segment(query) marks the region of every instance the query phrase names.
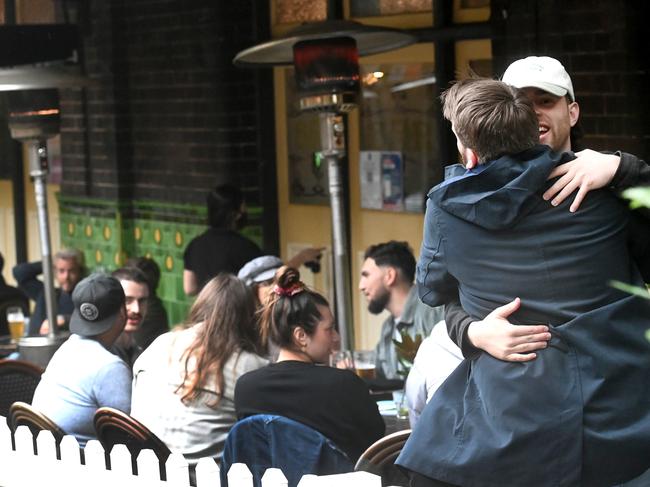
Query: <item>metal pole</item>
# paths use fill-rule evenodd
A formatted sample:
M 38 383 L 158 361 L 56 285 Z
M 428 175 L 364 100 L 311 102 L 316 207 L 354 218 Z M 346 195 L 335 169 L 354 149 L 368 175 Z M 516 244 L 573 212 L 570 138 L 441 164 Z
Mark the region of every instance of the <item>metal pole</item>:
M 342 350 L 349 350 L 353 342 L 350 273 L 350 263 L 348 247 L 347 222 L 344 201 L 344 187 L 341 168 L 341 159 L 345 152 L 343 116 L 335 113 L 320 113 L 321 142 L 323 147 L 322 153 L 328 164 L 329 189 L 331 210 L 332 234 L 332 246 L 334 273 L 335 314 L 340 333 Z
M 30 175 L 34 181 L 35 196 L 38 218 L 42 261 L 46 311 L 49 324 L 49 331 L 48 335 L 51 339 L 56 337 L 58 330 L 56 318 L 57 313 L 53 282 L 50 238 L 47 199 L 46 181 L 47 177 L 47 153 L 45 143 L 37 140 L 27 140 Z

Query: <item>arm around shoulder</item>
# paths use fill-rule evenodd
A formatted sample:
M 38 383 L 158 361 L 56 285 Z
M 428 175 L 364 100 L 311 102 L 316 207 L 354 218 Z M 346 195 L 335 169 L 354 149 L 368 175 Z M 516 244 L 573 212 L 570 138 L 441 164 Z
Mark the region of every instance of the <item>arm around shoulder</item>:
M 611 187 L 617 190 L 623 190 L 634 186 L 643 185 L 650 185 L 650 165 L 641 159 L 631 154 L 623 152 L 617 152 L 621 159 L 620 164 L 612 180 Z

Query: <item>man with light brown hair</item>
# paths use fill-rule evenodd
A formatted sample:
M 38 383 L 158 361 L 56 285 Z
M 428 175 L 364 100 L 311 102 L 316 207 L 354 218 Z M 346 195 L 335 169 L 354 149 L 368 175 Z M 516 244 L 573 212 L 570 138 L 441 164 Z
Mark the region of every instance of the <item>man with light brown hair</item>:
M 650 465 L 650 411 L 646 406 L 650 401 L 647 379 L 650 369 L 650 344 L 645 338 L 650 302 L 617 290 L 609 284 L 612 280 L 643 285 L 640 273 L 630 257 L 627 242 L 628 208 L 608 190 L 589 191 L 577 213 L 568 212 L 571 201 L 566 200 L 556 207 L 542 197 L 552 183 L 547 180 L 554 169 L 574 157 L 571 153 L 553 153 L 548 146 L 535 144 L 539 124 L 531 101 L 518 90 L 496 80 L 474 79 L 458 82 L 444 96 L 444 114 L 451 122 L 464 163 L 475 168 L 448 179 L 432 189 L 428 196 L 424 236 L 416 277 L 422 301 L 434 307 L 459 297 L 465 311 L 482 320 L 496 308 L 515 301 L 518 309 L 509 318 L 516 327 L 535 329 L 538 323 L 546 323 L 533 338 L 544 343 L 534 360 L 518 363 L 499 360 L 484 352 L 464 361 L 438 389 L 425 409 L 397 463 L 413 472 L 412 486 L 455 485 L 508 486 L 531 485 L 615 485 L 641 475 Z

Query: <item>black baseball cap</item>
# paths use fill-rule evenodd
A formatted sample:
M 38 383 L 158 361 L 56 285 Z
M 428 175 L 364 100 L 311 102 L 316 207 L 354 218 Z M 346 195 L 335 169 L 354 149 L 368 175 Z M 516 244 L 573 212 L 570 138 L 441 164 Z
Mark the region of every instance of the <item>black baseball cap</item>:
M 71 316 L 69 327 L 71 332 L 84 337 L 90 337 L 99 335 L 107 331 L 112 327 L 125 304 L 125 295 L 121 283 L 113 277 L 98 273 L 94 273 L 79 282 L 75 287 L 72 294 L 72 299 L 74 306 L 74 310 Z

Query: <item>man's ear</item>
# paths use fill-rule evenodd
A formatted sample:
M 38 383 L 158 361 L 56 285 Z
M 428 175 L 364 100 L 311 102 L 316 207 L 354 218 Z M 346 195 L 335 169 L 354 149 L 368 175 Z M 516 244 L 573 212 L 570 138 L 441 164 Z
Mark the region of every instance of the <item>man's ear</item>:
M 393 267 L 386 267 L 384 273 L 384 284 L 388 287 L 394 285 L 397 280 L 398 274 L 397 276 L 398 270 Z
M 464 148 L 463 153 L 463 161 L 464 159 L 466 169 L 471 169 L 475 168 L 478 164 L 479 158 L 474 150 L 468 148 Z
M 570 124 L 571 127 L 575 126 L 578 121 L 580 112 L 579 106 L 577 102 L 573 102 L 568 105 L 569 118 Z

